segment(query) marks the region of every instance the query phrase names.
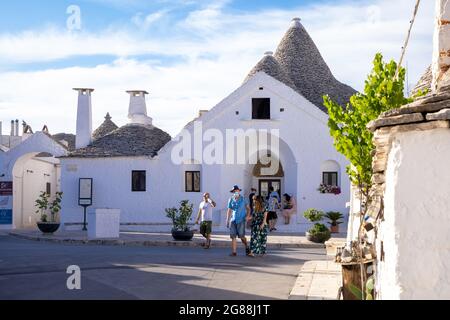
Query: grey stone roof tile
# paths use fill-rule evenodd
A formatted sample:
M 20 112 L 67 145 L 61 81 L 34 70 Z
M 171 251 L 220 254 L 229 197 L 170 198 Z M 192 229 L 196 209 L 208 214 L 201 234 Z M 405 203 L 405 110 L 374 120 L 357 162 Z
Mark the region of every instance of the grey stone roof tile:
M 99 139 L 112 132 L 119 128 L 111 119 L 112 119 L 109 113 L 107 113 L 106 117 L 105 115 L 105 120 L 100 127 L 95 130 L 92 136 L 92 137 L 94 141 Z
M 156 156 L 161 148 L 171 140 L 170 135 L 162 130 L 153 126 L 146 126 L 138 124 L 128 124 L 96 140 L 90 145 L 88 147 L 76 150 L 70 153 L 67 157 L 74 158 L 89 158 L 118 157 L 147 156 L 152 157 Z

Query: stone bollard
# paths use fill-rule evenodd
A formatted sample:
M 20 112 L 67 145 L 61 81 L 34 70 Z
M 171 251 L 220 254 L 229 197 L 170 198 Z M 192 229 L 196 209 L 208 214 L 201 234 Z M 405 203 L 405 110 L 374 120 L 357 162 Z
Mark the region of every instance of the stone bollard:
M 96 209 L 88 214 L 88 239 L 118 239 L 120 236 L 120 209 Z

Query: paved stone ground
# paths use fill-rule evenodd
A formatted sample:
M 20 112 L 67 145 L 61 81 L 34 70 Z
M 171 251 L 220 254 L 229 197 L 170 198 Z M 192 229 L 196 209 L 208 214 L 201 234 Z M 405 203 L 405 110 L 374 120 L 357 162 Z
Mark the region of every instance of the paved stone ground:
M 11 235 L 24 239 L 50 242 L 80 244 L 107 245 L 149 246 L 180 246 L 199 247 L 205 241 L 200 234 L 196 234 L 192 242 L 184 242 L 174 241 L 170 233 L 162 233 L 154 232 L 150 233 L 138 232 L 122 232 L 119 239 L 89 240 L 86 232 L 76 231 L 60 231 L 52 235 L 44 235 L 40 232 L 36 230 L 15 230 L 10 232 Z M 268 236 L 268 248 L 325 248 L 325 245 L 313 243 L 307 240 L 303 235 L 295 234 L 273 233 Z M 230 241 L 229 234 L 221 232 L 213 234 L 212 243 L 212 247 L 230 247 Z M 334 238 L 338 240 L 343 238 Z
M 248 258 L 243 255 L 243 248 L 239 246 L 239 257 L 228 257 L 229 248 L 215 248 L 208 250 L 192 247 L 100 246 L 31 241 L 12 237 L 4 232 L 0 234 L 0 299 L 164 299 L 186 299 L 190 300 L 205 299 L 245 300 L 262 299 L 287 299 L 296 281 L 300 269 L 305 262 L 327 259 L 324 248 L 294 248 L 270 249 L 266 258 Z M 66 287 L 67 274 L 66 270 L 69 265 L 79 265 L 82 271 L 82 291 L 69 291 Z
M 341 266 L 336 263 L 329 258 L 328 261 L 310 261 L 305 263 L 302 268 L 292 291 L 291 292 L 289 299 L 294 300 L 338 300 L 339 289 L 342 285 L 342 279 Z

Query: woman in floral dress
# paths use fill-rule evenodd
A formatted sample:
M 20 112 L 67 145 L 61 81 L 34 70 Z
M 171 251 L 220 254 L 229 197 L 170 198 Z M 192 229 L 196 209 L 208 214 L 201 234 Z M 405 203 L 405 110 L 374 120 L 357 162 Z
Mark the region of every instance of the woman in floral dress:
M 254 257 L 255 255 L 262 256 L 266 255 L 266 247 L 268 230 L 266 221 L 267 217 L 267 213 L 264 206 L 264 202 L 262 196 L 254 196 L 254 208 L 252 218 L 252 224 L 251 239 L 250 248 L 251 252 L 250 256 Z

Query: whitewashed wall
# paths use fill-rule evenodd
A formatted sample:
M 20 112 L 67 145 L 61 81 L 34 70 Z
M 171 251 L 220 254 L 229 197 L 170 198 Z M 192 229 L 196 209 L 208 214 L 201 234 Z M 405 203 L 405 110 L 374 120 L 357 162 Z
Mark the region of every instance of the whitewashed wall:
M 378 262 L 378 278 L 377 285 L 380 299 L 450 299 L 450 171 L 448 167 L 450 162 L 450 129 L 436 129 L 428 131 L 397 133 L 389 155 L 386 176 L 385 206 L 384 219 L 380 226 L 377 247 L 379 260 L 381 259 L 381 247 L 384 252 L 384 260 Z

